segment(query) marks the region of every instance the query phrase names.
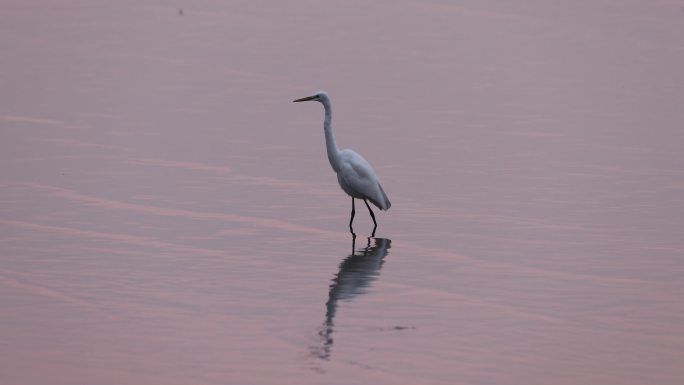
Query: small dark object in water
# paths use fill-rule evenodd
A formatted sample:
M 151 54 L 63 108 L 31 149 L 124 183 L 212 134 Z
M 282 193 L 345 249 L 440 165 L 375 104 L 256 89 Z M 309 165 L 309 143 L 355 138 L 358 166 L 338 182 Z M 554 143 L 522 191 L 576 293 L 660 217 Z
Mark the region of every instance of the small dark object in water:
M 394 330 L 401 330 L 412 329 L 416 329 L 415 326 L 396 326 L 395 325 Z

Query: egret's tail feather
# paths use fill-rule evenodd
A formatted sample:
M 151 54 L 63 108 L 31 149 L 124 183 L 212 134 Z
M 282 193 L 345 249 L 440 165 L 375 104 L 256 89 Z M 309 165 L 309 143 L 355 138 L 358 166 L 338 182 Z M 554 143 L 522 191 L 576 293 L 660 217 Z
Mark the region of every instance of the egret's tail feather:
M 382 197 L 381 202 L 375 203 L 377 207 L 384 211 L 388 210 L 391 206 L 391 202 L 389 200 L 380 183 L 378 183 L 378 186 L 380 190 Z

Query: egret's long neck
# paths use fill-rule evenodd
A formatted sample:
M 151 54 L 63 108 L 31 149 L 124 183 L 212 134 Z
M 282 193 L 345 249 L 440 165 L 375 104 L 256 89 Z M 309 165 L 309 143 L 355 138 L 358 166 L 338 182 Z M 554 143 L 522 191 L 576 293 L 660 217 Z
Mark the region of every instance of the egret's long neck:
M 336 145 L 332 130 L 331 119 L 332 121 L 332 110 L 330 101 L 326 98 L 321 101 L 324 107 L 325 111 L 324 127 L 326 144 L 328 158 L 332 167 L 335 172 L 339 172 L 339 150 Z

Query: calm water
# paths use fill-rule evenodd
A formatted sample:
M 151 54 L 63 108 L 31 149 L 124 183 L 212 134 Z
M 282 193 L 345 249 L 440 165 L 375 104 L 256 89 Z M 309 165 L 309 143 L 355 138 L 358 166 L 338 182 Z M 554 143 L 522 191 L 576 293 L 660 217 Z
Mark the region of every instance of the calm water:
M 684 13 L 681 1 L 504 1 L 280 2 L 194 1 L 174 6 L 165 1 L 9 1 L 0 10 L 0 307 L 0 383 L 13 385 L 52 384 L 574 384 L 676 384 L 684 382 L 684 107 Z M 357 206 L 355 243 L 347 230 L 350 200 L 341 192 L 324 153 L 321 105 L 290 102 L 323 88 L 332 95 L 337 143 L 361 152 L 374 166 L 394 206 L 378 215 L 377 238 L 367 238 L 373 225 L 363 205 Z

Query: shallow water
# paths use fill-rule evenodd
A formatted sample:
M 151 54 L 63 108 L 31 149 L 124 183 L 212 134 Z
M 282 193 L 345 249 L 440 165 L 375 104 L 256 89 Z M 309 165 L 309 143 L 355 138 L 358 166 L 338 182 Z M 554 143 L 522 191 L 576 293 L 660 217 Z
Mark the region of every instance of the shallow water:
M 684 12 L 675 1 L 545 2 L 468 1 L 457 3 L 407 0 L 383 3 L 253 2 L 194 1 L 181 11 L 165 2 L 7 2 L 0 13 L 2 84 L 0 95 L 0 211 L 0 381 L 4 384 L 348 384 L 675 384 L 684 381 L 684 236 L 684 129 L 684 48 Z M 363 154 L 374 166 L 393 204 L 389 213 L 379 212 L 377 238 L 368 238 L 373 225 L 363 205 L 357 205 L 355 241 L 347 231 L 350 201 L 340 190 L 324 153 L 321 105 L 290 102 L 324 88 L 333 98 L 336 141 Z

